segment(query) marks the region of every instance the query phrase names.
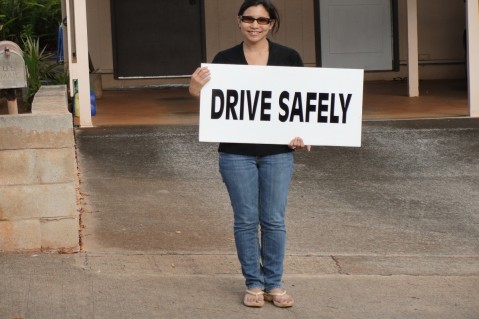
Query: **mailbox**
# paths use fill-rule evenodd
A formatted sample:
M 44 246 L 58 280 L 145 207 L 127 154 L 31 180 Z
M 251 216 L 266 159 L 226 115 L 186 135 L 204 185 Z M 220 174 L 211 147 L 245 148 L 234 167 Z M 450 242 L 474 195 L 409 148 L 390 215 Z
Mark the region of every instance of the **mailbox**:
M 22 51 L 18 45 L 13 42 L 9 41 L 0 41 L 0 89 L 11 89 L 22 88 L 27 87 L 27 74 Z
M 18 114 L 18 110 L 15 89 L 27 87 L 27 73 L 22 51 L 16 43 L 9 41 L 0 41 L 0 90 L 5 90 L 7 98 L 9 114 Z

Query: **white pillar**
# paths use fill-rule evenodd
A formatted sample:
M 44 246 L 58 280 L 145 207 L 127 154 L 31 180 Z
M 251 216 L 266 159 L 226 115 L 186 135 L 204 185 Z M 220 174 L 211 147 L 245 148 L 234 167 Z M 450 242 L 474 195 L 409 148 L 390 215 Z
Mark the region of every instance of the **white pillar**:
M 418 35 L 418 23 L 417 4 L 417 0 L 407 0 L 407 8 L 408 30 L 408 81 L 409 93 L 408 91 L 410 97 L 419 97 L 419 68 Z
M 86 0 L 63 0 L 62 5 L 64 3 L 67 20 L 67 39 L 66 43 L 67 47 L 65 50 L 65 59 L 68 64 L 70 79 L 70 93 L 73 97 L 74 91 L 74 80 L 77 80 L 79 85 L 80 123 L 81 127 L 92 127 L 90 104 L 90 85 L 89 68 L 88 45 L 86 6 Z
M 467 0 L 467 5 L 466 9 L 467 19 L 468 63 L 469 108 L 469 115 L 472 117 L 479 117 L 479 4 L 479 0 Z
M 79 91 L 80 115 L 80 127 L 92 127 L 90 99 L 89 59 L 88 50 L 87 16 L 86 0 L 74 0 L 75 27 L 76 43 L 76 51 L 77 75 Z
M 77 64 L 73 62 L 77 61 L 76 60 L 73 55 L 73 42 L 76 40 L 72 37 L 75 31 L 73 9 L 73 0 L 62 0 L 64 1 L 67 27 L 66 28 L 66 40 L 64 44 L 65 50 L 64 48 L 65 54 L 65 62 L 68 63 L 69 76 L 70 94 L 73 98 L 74 92 L 74 79 L 77 79 Z

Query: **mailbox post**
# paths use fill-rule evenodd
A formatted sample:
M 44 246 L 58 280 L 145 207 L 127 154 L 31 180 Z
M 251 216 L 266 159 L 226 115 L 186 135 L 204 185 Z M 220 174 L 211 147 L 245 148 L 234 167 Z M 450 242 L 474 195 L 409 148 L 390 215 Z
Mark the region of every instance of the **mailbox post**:
M 27 87 L 27 74 L 22 51 L 16 43 L 9 41 L 0 41 L 0 90 L 5 90 L 7 98 L 9 114 L 18 114 L 18 109 L 16 95 L 16 89 Z

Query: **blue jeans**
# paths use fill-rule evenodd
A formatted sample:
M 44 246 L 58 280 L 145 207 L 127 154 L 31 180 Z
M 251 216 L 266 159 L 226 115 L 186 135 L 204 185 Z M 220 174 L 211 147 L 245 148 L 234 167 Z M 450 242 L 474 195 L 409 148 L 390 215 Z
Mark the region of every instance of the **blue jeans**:
M 294 164 L 293 152 L 259 157 L 220 153 L 219 160 L 219 169 L 229 194 L 234 214 L 234 234 L 238 256 L 247 288 L 260 288 L 266 291 L 276 288 L 281 288 L 286 241 L 285 215 L 288 192 Z M 261 234 L 261 241 L 259 241 L 258 228 Z

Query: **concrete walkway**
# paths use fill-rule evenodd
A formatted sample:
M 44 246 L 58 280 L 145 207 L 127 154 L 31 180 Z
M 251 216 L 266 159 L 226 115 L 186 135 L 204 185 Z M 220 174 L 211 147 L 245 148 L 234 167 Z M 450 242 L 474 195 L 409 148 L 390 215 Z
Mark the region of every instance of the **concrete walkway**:
M 267 303 L 263 309 L 248 309 L 241 304 L 244 287 L 235 253 L 232 231 L 232 214 L 227 194 L 217 170 L 217 145 L 197 142 L 197 126 L 153 126 L 103 127 L 76 131 L 82 195 L 82 253 L 74 255 L 25 254 L 0 256 L 0 318 L 106 318 L 365 318 L 478 319 L 479 312 L 479 119 L 443 119 L 439 120 L 364 122 L 362 148 L 315 147 L 311 153 L 298 151 L 288 207 L 288 242 L 284 286 L 296 299 L 296 306 L 290 309 L 279 309 Z

